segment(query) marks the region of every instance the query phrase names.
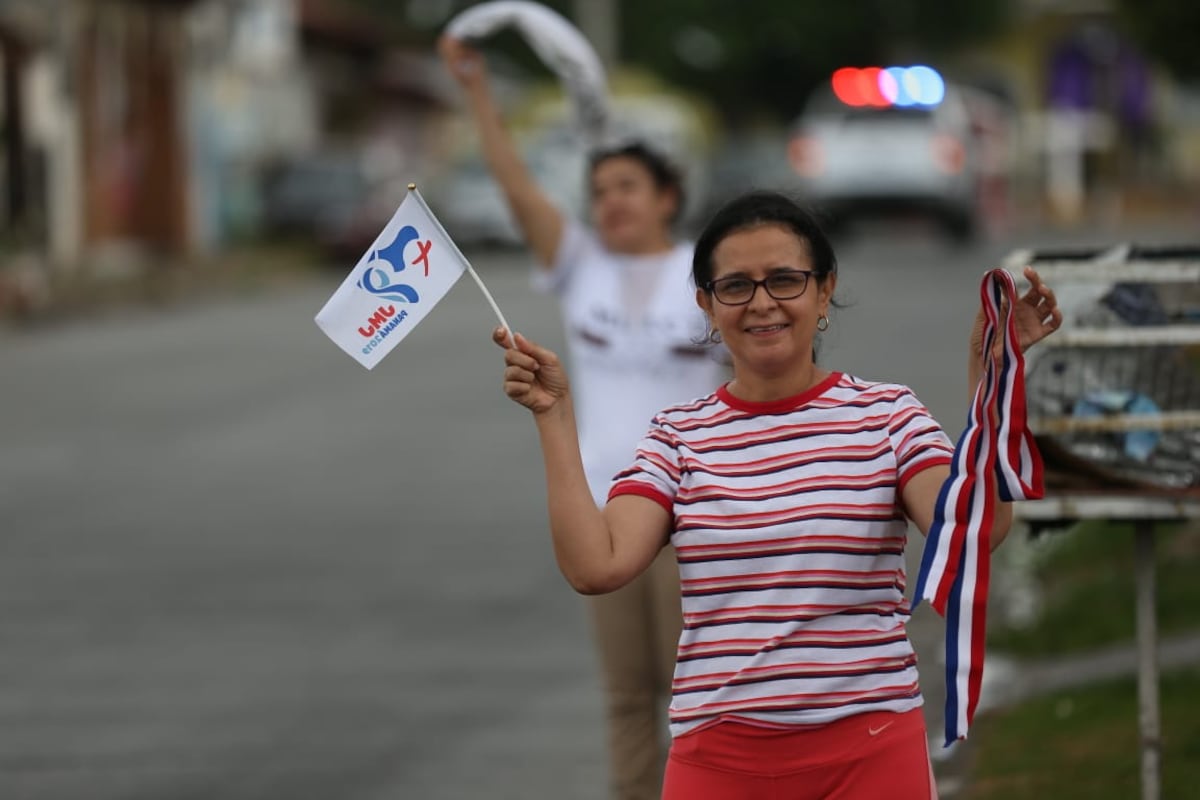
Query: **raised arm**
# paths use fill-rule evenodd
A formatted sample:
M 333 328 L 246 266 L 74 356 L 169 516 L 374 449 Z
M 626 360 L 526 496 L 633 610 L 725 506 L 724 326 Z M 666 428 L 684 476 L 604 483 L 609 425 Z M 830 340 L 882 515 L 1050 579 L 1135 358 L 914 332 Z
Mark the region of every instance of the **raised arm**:
M 463 88 L 480 137 L 483 155 L 495 179 L 499 184 L 525 240 L 543 267 L 552 267 L 563 234 L 564 220 L 562 213 L 546 195 L 534 179 L 520 155 L 495 102 L 489 86 L 486 63 L 481 53 L 457 39 L 443 36 L 439 42 L 439 50 L 451 73 Z
M 1019 346 L 1023 352 L 1059 328 L 1062 322 L 1062 312 L 1058 309 L 1054 291 L 1043 283 L 1035 270 L 1026 266 L 1024 274 L 1032 286 L 1018 301 L 1015 308 L 1015 317 Z M 941 487 L 949 475 L 949 467 L 945 465 L 931 467 L 914 476 L 905 487 L 902 499 L 910 517 L 923 533 L 927 534 L 933 522 L 934 510 Z M 968 403 L 973 400 L 976 389 L 983 377 L 985 363 L 983 351 L 984 314 L 981 309 L 971 332 L 968 367 Z M 990 544 L 994 550 L 1007 535 L 1011 527 L 1013 516 L 1012 503 L 1001 501 L 998 494 L 994 498 L 994 518 Z M 998 359 L 1003 342 L 997 342 L 997 351 L 990 355 Z
M 558 566 L 570 585 L 581 594 L 601 594 L 619 589 L 646 570 L 666 541 L 671 527 L 667 511 L 652 500 L 631 494 L 614 497 L 602 510 L 598 508 L 588 487 L 578 445 L 576 425 L 565 372 L 556 355 L 516 334 L 516 349 L 508 346 L 508 332 L 499 327 L 493 335 L 497 344 L 505 348 L 504 393 L 533 413 L 544 458 L 550 528 Z

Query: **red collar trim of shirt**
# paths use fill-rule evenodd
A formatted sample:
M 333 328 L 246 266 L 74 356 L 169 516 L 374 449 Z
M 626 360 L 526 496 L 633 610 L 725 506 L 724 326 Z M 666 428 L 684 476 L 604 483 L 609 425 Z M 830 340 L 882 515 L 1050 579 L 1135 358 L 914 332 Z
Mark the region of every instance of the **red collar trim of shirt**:
M 832 372 L 825 379 L 801 393 L 797 395 L 777 400 L 761 402 L 744 400 L 736 397 L 729 392 L 727 383 L 718 388 L 717 393 L 718 398 L 727 405 L 738 410 L 756 414 L 777 414 L 794 410 L 820 396 L 839 382 L 842 377 L 842 372 Z

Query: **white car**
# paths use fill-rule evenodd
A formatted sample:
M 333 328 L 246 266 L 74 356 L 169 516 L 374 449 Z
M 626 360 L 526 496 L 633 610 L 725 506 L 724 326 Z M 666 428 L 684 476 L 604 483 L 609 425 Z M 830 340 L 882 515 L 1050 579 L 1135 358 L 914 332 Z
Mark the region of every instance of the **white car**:
M 794 126 L 788 145 L 789 160 L 798 180 L 798 191 L 812 204 L 826 213 L 834 224 L 867 215 L 921 213 L 933 216 L 955 239 L 969 239 L 976 226 L 978 155 L 966 106 L 956 88 L 946 85 L 937 102 L 896 104 L 878 96 L 865 99 L 837 91 L 833 82 L 814 93 Z

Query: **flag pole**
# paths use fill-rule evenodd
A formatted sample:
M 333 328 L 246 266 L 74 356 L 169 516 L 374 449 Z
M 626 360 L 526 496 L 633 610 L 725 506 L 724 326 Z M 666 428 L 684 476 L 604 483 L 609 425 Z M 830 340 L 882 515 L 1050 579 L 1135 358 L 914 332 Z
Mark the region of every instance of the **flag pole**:
M 409 183 L 407 188 L 415 197 L 446 240 L 455 251 L 460 259 L 466 266 L 467 270 L 479 288 L 504 329 L 508 332 L 510 345 L 514 348 L 516 347 L 514 332 L 507 322 L 490 292 L 468 260 L 431 210 L 418 190 L 415 183 Z

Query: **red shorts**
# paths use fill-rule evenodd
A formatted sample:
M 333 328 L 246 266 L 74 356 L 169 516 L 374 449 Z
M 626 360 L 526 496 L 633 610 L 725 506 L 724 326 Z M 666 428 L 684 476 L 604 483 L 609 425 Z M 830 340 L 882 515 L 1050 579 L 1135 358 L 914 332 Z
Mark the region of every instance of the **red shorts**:
M 903 713 L 867 712 L 820 726 L 784 730 L 765 728 L 728 720 L 677 738 L 672 744 L 665 776 L 663 800 L 887 800 L 937 800 L 928 749 L 927 736 L 921 709 Z

